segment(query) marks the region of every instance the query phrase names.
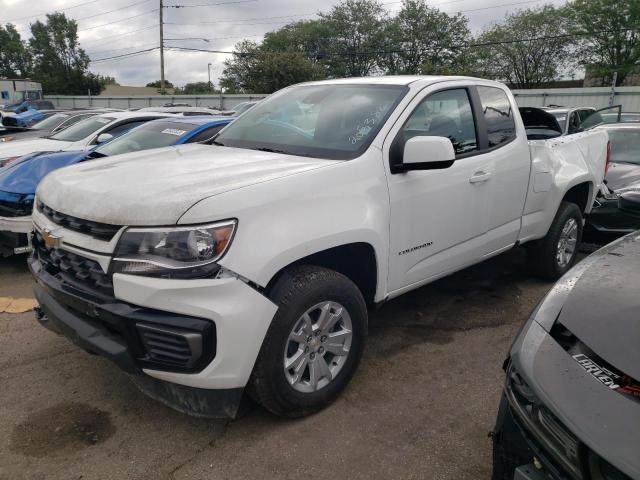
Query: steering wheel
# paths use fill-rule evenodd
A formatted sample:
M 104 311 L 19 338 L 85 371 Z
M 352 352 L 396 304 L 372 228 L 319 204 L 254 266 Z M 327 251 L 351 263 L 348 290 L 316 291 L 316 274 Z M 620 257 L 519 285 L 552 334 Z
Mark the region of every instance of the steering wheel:
M 313 135 L 305 131 L 300 128 L 286 122 L 281 121 L 272 119 L 267 119 L 262 123 L 272 126 L 285 130 L 290 133 L 294 133 L 302 138 L 307 141 L 313 141 L 314 139 Z

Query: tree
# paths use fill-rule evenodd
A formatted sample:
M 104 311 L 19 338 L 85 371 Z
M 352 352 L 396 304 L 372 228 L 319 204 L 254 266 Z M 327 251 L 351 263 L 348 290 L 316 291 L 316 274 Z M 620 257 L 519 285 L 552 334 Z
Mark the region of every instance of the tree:
M 322 68 L 305 57 L 302 53 L 294 52 L 283 52 L 267 50 L 250 41 L 243 41 L 236 45 L 235 52 L 232 59 L 225 61 L 225 67 L 220 82 L 222 88 L 228 93 L 271 93 L 292 84 L 324 78 L 324 73 Z
M 450 15 L 435 8 L 428 6 L 425 0 L 404 0 L 403 5 L 397 16 L 389 21 L 385 29 L 385 36 L 388 40 L 387 51 L 381 58 L 381 64 L 389 74 L 415 74 L 420 73 L 429 74 L 456 73 L 465 68 L 463 55 L 470 37 L 467 18 L 460 14 Z
M 328 12 L 319 14 L 327 29 L 331 34 L 325 41 L 327 55 L 325 62 L 328 68 L 330 77 L 358 77 L 365 76 L 375 73 L 379 70 L 379 53 L 385 44 L 384 38 L 387 19 L 386 11 L 377 0 L 343 0 Z
M 77 33 L 77 22 L 69 19 L 62 13 L 47 14 L 46 24 L 38 21 L 31 25 L 31 36 L 29 43 L 33 58 L 33 77 L 42 83 L 44 92 L 51 94 L 86 94 L 88 89 L 96 96 L 104 87 L 98 76 L 88 73 L 89 57 L 79 45 Z
M 146 87 L 157 88 L 161 88 L 161 80 L 157 80 L 146 84 Z M 165 79 L 165 88 L 174 88 L 174 87 L 173 83 Z
M 180 91 L 181 94 L 190 95 L 200 95 L 213 94 L 217 93 L 216 89 L 211 85 L 207 82 L 195 82 L 193 83 L 187 83 Z
M 295 52 L 300 53 L 310 61 L 324 71 L 324 76 L 331 76 L 330 67 L 327 62 L 327 53 L 332 33 L 327 23 L 321 20 L 303 20 L 286 25 L 279 29 L 265 34 L 264 40 L 260 47 L 262 51 Z
M 30 74 L 31 66 L 31 56 L 26 44 L 22 40 L 19 33 L 12 24 L 7 24 L 4 28 L 0 24 L 0 77 L 26 77 Z
M 483 32 L 476 40 L 477 75 L 506 81 L 518 88 L 535 88 L 546 82 L 557 79 L 565 71 L 569 71 L 573 62 L 573 41 L 568 32 L 567 15 L 565 9 L 557 9 L 548 5 L 540 8 L 523 10 L 506 16 L 503 22 Z
M 627 76 L 638 68 L 640 61 L 640 0 L 575 0 L 570 9 L 575 25 L 574 32 L 581 38 L 580 47 L 581 58 L 588 67 L 589 71 L 600 77 L 606 82 L 610 82 L 614 72 L 617 72 L 617 84 L 621 85 Z

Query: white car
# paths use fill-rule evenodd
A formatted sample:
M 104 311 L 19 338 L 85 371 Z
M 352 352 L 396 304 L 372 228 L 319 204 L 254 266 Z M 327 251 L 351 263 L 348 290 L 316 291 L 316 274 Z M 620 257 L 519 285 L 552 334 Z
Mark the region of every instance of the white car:
M 149 120 L 173 116 L 169 113 L 151 112 L 134 112 L 118 111 L 90 117 L 75 124 L 46 138 L 29 139 L 0 143 L 0 167 L 23 155 L 36 152 L 50 152 L 68 150 L 87 150 L 98 144 L 117 136 Z
M 583 224 L 605 172 L 608 136 L 603 130 L 529 142 L 514 97 L 502 83 L 464 77 L 385 77 L 317 81 L 289 87 L 261 102 L 220 132 L 211 145 L 198 144 L 136 153 L 62 169 L 47 176 L 38 188 L 34 213 L 34 254 L 29 263 L 35 278 L 40 322 L 90 351 L 114 360 L 150 395 L 179 410 L 199 416 L 234 416 L 244 388 L 268 410 L 283 416 L 301 416 L 318 410 L 334 399 L 354 375 L 367 335 L 367 307 L 383 302 L 526 242 L 537 271 L 547 278 L 558 278 L 574 264 Z

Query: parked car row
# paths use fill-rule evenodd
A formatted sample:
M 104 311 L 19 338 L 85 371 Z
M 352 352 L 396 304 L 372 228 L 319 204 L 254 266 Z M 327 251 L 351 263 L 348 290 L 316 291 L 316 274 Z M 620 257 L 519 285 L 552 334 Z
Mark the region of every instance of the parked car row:
M 369 308 L 519 245 L 525 245 L 534 275 L 559 281 L 521 329 L 505 363 L 507 379 L 494 434 L 494 479 L 626 479 L 640 476 L 637 447 L 640 389 L 633 281 L 640 237 L 632 233 L 574 267 L 583 233 L 596 228 L 609 200 L 631 219 L 640 208 L 640 194 L 633 186 L 640 125 L 605 124 L 605 113 L 591 109 L 518 109 L 511 91 L 501 83 L 464 77 L 382 77 L 311 82 L 282 89 L 236 117 L 203 116 L 176 118 L 175 107 L 96 114 L 44 139 L 0 143 L 0 206 L 4 231 L 21 221 L 23 235 L 32 227 L 29 266 L 35 280 L 38 322 L 90 352 L 112 359 L 146 394 L 179 411 L 201 417 L 234 417 L 245 392 L 274 414 L 292 418 L 312 414 L 334 401 L 356 372 L 366 341 Z M 608 228 L 619 236 L 627 230 Z

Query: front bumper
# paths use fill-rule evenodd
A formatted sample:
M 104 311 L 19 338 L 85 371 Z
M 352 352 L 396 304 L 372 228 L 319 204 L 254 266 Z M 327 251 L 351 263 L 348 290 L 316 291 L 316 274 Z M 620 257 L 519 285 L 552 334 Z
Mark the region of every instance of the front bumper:
M 640 443 L 640 431 L 636 428 L 640 421 L 640 410 L 637 403 L 608 388 L 583 369 L 537 321 L 531 319 L 517 338 L 510 353 L 511 365 L 525 384 L 530 396 L 541 412 L 534 415 L 534 423 L 522 413 L 532 410 L 516 406 L 508 385 L 506 393 L 513 416 L 529 446 L 548 470 L 554 473 L 554 478 L 566 478 L 587 479 L 592 476 L 591 461 L 604 462 L 629 475 L 612 478 L 640 478 L 640 465 L 637 447 Z
M 619 203 L 617 198 L 598 198 L 598 205 L 594 207 L 586 219 L 584 236 L 586 240 L 598 243 L 607 243 L 614 239 L 635 231 L 640 229 L 640 212 L 620 208 Z
M 0 231 L 3 231 L 17 233 L 21 233 L 25 234 L 30 232 L 33 228 L 32 217 L 29 215 L 25 216 L 17 217 L 0 217 Z
M 40 324 L 67 337 L 84 349 L 108 358 L 131 375 L 133 380 L 145 393 L 182 412 L 205 417 L 234 417 L 243 389 L 248 381 L 264 337 L 277 308 L 272 302 L 242 281 L 234 277 L 220 279 L 176 280 L 158 279 L 117 274 L 113 277 L 114 298 L 95 298 L 72 282 L 65 282 L 66 276 L 46 271 L 35 255 L 30 260 L 30 267 L 36 280 L 35 294 L 41 307 Z M 154 357 L 159 329 L 161 334 L 182 335 L 180 352 L 169 351 L 170 355 L 196 351 L 202 353 L 191 365 L 168 366 L 164 350 Z M 201 342 L 189 347 L 186 333 L 200 335 Z M 160 346 L 176 345 L 172 338 Z
M 14 254 L 27 253 L 31 251 L 31 247 L 29 239 L 29 234 L 33 227 L 31 216 L 23 216 L 21 217 L 0 217 L 0 255 L 5 256 L 9 256 Z

